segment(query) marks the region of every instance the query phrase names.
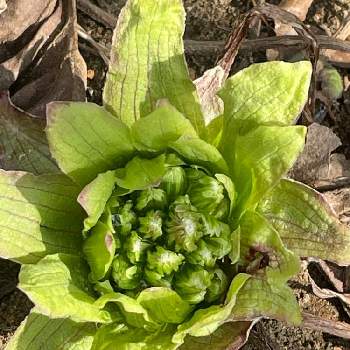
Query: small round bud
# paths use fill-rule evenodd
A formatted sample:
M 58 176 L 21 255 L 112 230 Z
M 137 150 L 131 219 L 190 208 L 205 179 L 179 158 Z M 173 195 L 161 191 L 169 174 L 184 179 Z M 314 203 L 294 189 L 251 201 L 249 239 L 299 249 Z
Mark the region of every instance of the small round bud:
M 228 281 L 227 277 L 221 269 L 217 268 L 213 271 L 213 277 L 210 285 L 208 288 L 207 294 L 205 296 L 205 300 L 209 303 L 211 303 L 219 299 L 227 289 L 228 285 Z
M 211 284 L 212 274 L 203 268 L 197 265 L 185 264 L 182 269 L 175 274 L 174 281 L 174 288 L 177 293 L 185 300 L 192 304 L 196 304 L 203 301 L 208 288 Z
M 129 290 L 136 288 L 140 285 L 141 281 L 141 270 L 138 266 L 131 264 L 127 258 L 121 255 L 117 255 L 113 261 L 112 266 L 112 277 L 114 281 L 115 281 L 119 288 Z

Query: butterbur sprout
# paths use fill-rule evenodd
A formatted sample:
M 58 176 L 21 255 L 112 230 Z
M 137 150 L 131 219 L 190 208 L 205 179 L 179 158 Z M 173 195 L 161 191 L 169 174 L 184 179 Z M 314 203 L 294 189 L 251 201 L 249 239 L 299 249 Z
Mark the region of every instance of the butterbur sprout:
M 312 68 L 309 62 L 270 62 L 251 65 L 228 78 L 217 94 L 224 106 L 214 119 L 212 114 L 222 103 L 201 100 L 189 76 L 185 60 L 182 38 L 185 19 L 181 0 L 128 0 L 120 15 L 113 40 L 111 61 L 104 89 L 104 106 L 79 102 L 54 102 L 48 105 L 46 134 L 49 148 L 59 167 L 59 173 L 35 175 L 22 171 L 0 171 L 0 178 L 0 255 L 20 263 L 19 287 L 36 306 L 11 340 L 6 350 L 72 349 L 91 350 L 131 349 L 150 350 L 192 349 L 198 337 L 203 350 L 215 350 L 214 335 L 220 334 L 220 346 L 229 346 L 240 333 L 241 322 L 263 317 L 273 318 L 298 325 L 302 320 L 298 305 L 287 281 L 300 270 L 299 257 L 311 256 L 344 264 L 350 264 L 350 242 L 348 229 L 342 226 L 319 194 L 307 186 L 284 177 L 297 158 L 305 143 L 306 127 L 294 124 L 307 100 Z M 231 324 L 229 333 L 223 331 L 227 322 Z

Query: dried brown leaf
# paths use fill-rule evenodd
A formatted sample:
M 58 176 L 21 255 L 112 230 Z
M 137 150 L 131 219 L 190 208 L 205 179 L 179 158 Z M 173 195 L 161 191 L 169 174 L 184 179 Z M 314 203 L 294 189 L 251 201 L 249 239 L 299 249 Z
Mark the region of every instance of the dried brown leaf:
M 12 0 L 8 5 L 7 10 L 0 14 L 1 27 L 0 32 L 0 90 L 10 90 L 13 102 L 23 109 L 33 114 L 44 116 L 46 103 L 56 100 L 85 100 L 86 70 L 86 65 L 78 51 L 76 27 L 76 14 L 75 1 L 65 0 L 37 0 L 34 7 L 33 2 L 25 0 Z
M 334 134 L 332 130 L 325 126 L 320 125 L 316 123 L 312 123 L 308 128 L 307 141 L 304 149 L 297 160 L 289 174 L 294 179 L 307 184 L 312 185 L 323 176 L 324 173 L 329 171 L 329 161 L 331 152 L 341 145 L 340 139 Z

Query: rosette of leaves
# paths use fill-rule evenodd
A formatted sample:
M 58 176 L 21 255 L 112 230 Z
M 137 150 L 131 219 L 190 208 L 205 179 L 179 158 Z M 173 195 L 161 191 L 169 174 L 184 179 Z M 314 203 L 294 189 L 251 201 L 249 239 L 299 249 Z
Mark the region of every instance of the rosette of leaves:
M 113 40 L 112 58 L 104 92 L 104 108 L 91 103 L 57 102 L 48 105 L 46 134 L 50 152 L 60 168 L 60 173 L 36 175 L 23 171 L 0 171 L 0 254 L 22 264 L 18 287 L 29 296 L 36 306 L 17 331 L 6 349 L 193 349 L 200 344 L 201 349 L 225 349 L 246 326 L 246 321 L 261 317 L 275 318 L 297 324 L 302 321 L 298 305 L 286 281 L 299 271 L 299 256 L 314 256 L 346 264 L 350 262 L 349 232 L 343 228 L 317 192 L 300 183 L 283 178 L 304 146 L 306 127 L 293 125 L 306 102 L 312 69 L 308 62 L 289 63 L 273 62 L 253 65 L 229 78 L 219 93 L 224 105 L 223 114 L 209 123 L 199 101 L 195 87 L 189 77 L 183 53 L 184 10 L 180 0 L 163 1 L 129 0 L 121 13 Z M 28 164 L 40 166 L 41 148 L 25 155 Z M 27 124 L 22 135 L 34 130 Z

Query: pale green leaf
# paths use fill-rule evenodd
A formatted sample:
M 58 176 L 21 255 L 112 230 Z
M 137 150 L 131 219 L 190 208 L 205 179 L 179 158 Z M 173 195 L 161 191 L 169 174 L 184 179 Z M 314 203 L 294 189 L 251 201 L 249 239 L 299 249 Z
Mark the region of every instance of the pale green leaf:
M 231 178 L 223 174 L 215 174 L 215 178 L 216 177 L 218 181 L 222 183 L 225 189 L 230 200 L 230 211 L 231 211 L 235 204 L 236 198 L 237 192 L 236 194 L 235 186 Z
M 222 114 L 211 121 L 206 128 L 207 128 L 207 142 L 211 144 L 217 148 L 220 143 L 221 139 L 223 130 L 223 127 L 224 115 Z
M 238 228 L 231 233 L 231 236 L 232 248 L 228 256 L 229 256 L 230 259 L 232 264 L 234 264 L 238 261 L 240 257 L 241 243 L 241 231 L 239 226 Z
M 56 350 L 90 350 L 92 345 L 95 333 L 97 329 L 95 324 L 91 323 L 77 323 L 67 319 L 52 319 L 39 313 L 34 310 L 29 315 L 21 324 L 4 350 L 41 350 L 45 349 Z
M 142 151 L 163 151 L 168 147 L 170 142 L 175 141 L 183 135 L 187 135 L 193 137 L 198 137 L 190 121 L 186 118 L 172 106 L 165 106 L 156 109 L 154 112 L 136 121 L 131 128 L 131 133 L 135 143 L 136 148 Z
M 240 290 L 244 285 L 249 280 L 250 276 L 246 274 L 238 274 L 233 280 L 227 293 L 225 303 L 224 305 L 213 305 L 205 309 L 200 309 L 196 311 L 190 320 L 179 325 L 178 329 L 173 338 L 174 343 L 182 344 L 187 335 L 192 336 L 200 337 L 209 335 L 215 331 L 219 327 L 226 322 L 236 302 L 236 297 Z
M 339 264 L 346 265 L 350 264 L 350 231 L 345 225 L 341 224 L 333 210 L 322 195 L 306 185 L 291 180 L 283 179 L 263 201 L 259 205 L 258 209 L 273 225 L 278 232 L 286 247 L 302 257 L 310 256 L 333 261 Z
M 51 318 L 68 318 L 76 322 L 93 322 L 108 323 L 112 321 L 112 317 L 110 313 L 99 308 L 95 303 L 95 298 L 90 288 L 88 278 L 89 269 L 85 262 L 80 258 L 75 256 L 64 254 L 47 255 L 36 264 L 22 265 L 19 277 L 19 287 L 35 304 L 39 312 Z
M 81 254 L 82 237 L 81 236 L 83 212 L 76 200 L 80 189 L 68 178 L 64 175 L 44 175 L 36 176 L 23 172 L 8 172 L 0 170 L 0 256 L 22 263 L 35 263 L 46 255 L 61 252 L 75 254 Z
M 269 257 L 269 264 L 266 269 L 266 275 L 268 280 L 274 283 L 274 281 L 281 282 L 285 282 L 291 277 L 297 274 L 299 271 L 300 266 L 298 257 L 284 246 L 277 232 L 269 223 L 266 219 L 257 213 L 253 212 L 246 212 L 240 221 L 241 245 L 241 263 L 247 265 L 250 261 L 246 259 L 251 255 L 253 251 L 265 254 Z
M 142 291 L 138 297 L 137 300 L 149 313 L 152 318 L 158 322 L 163 323 L 179 323 L 183 322 L 185 318 L 189 315 L 193 308 L 176 293 L 176 292 L 169 288 L 161 287 L 151 287 L 153 288 L 148 288 Z
M 7 170 L 17 170 L 28 171 L 34 174 L 50 173 L 58 171 L 58 167 L 51 157 L 46 136 L 44 131 L 45 125 L 45 121 L 28 114 L 14 106 L 11 102 L 7 93 L 0 93 L 0 167 Z
M 170 148 L 177 152 L 177 153 L 191 164 L 201 166 L 213 172 L 224 173 L 228 173 L 228 167 L 223 157 L 217 149 L 213 146 L 198 138 L 193 138 L 186 136 L 184 136 L 175 141 L 170 144 Z
M 48 123 L 46 131 L 49 142 L 51 152 L 63 172 L 64 172 L 79 183 L 85 185 L 91 181 L 100 173 L 123 166 L 130 157 L 134 151 L 129 130 L 123 123 L 108 112 L 104 108 L 92 103 L 74 102 L 52 102 L 47 106 Z
M 254 64 L 240 71 L 227 80 L 224 87 L 219 94 L 224 102 L 224 125 L 223 142 L 228 145 L 234 135 L 238 132 L 247 131 L 256 125 L 274 125 L 287 126 L 293 124 L 302 111 L 307 99 L 312 70 L 311 62 L 303 61 L 295 63 L 290 63 L 278 61 L 269 62 Z
M 233 308 L 230 319 L 235 320 L 252 320 L 258 317 L 265 317 L 280 320 L 295 325 L 299 325 L 301 322 L 301 316 L 298 304 L 292 290 L 287 285 L 280 283 L 270 283 L 262 277 L 262 278 L 251 277 L 240 290 L 237 296 L 235 305 Z
M 152 319 L 147 311 L 138 301 L 133 298 L 121 293 L 114 292 L 114 293 L 105 294 L 97 300 L 96 304 L 101 308 L 105 307 L 106 303 L 112 303 L 116 304 L 119 308 L 126 321 L 130 326 L 143 329 L 153 330 L 159 328 L 159 324 L 158 324 Z
M 89 276 L 91 281 L 95 282 L 104 278 L 111 266 L 115 253 L 116 249 L 116 245 L 115 240 L 113 234 L 110 229 L 107 225 L 100 221 L 93 227 L 93 228 L 85 240 L 83 244 L 83 251 L 86 259 L 90 267 L 91 271 Z
M 116 181 L 119 186 L 126 189 L 135 190 L 140 190 L 148 188 L 148 187 L 157 185 L 159 183 L 166 172 L 166 167 L 165 163 L 166 159 L 165 154 L 163 154 L 155 158 L 149 159 L 140 158 L 139 156 L 134 157 L 124 168 L 118 169 Z
M 84 231 L 86 232 L 94 226 L 97 222 L 101 216 L 105 209 L 106 204 L 108 200 L 111 196 L 116 183 L 116 176 L 114 171 L 109 171 L 99 174 L 92 182 L 85 186 L 85 187 L 79 195 L 78 200 L 80 204 L 85 210 L 88 216 L 84 221 Z
M 171 325 L 167 325 L 155 332 L 147 332 L 146 330 L 139 328 L 134 328 L 129 325 L 127 325 L 120 323 L 122 324 L 117 324 L 105 325 L 100 328 L 97 333 L 91 350 L 170 350 L 175 350 L 178 346 L 178 344 L 173 344 L 171 340 L 172 336 L 175 331 L 175 326 Z
M 182 38 L 185 24 L 185 13 L 181 0 L 161 0 L 155 1 L 129 0 L 120 14 L 117 26 L 114 32 L 111 61 L 104 91 L 104 105 L 130 127 L 136 120 L 149 114 L 154 110 L 159 99 L 167 98 L 172 105 L 191 121 L 196 131 L 200 134 L 205 131 L 203 118 L 195 86 L 190 78 L 184 56 L 184 50 Z
M 271 126 L 260 126 L 244 135 L 239 135 L 236 140 L 236 144 L 231 156 L 234 175 L 234 181 L 239 197 L 241 207 L 246 199 L 247 200 L 246 207 L 254 206 L 280 179 L 291 167 L 297 158 L 304 145 L 305 140 L 306 128 L 302 126 L 291 126 L 287 127 Z M 252 177 L 252 187 L 249 192 L 247 189 L 250 185 L 249 177 Z

